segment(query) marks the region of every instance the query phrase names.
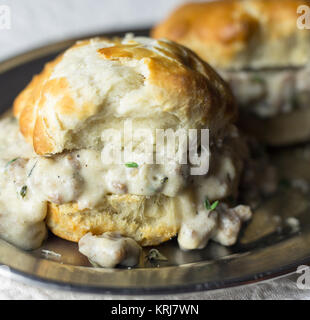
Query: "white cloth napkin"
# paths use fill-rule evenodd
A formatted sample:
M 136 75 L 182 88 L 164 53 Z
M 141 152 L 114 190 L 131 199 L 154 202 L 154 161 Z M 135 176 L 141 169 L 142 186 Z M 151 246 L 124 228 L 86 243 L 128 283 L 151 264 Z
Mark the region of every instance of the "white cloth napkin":
M 285 299 L 290 300 L 310 300 L 310 290 L 302 290 L 297 288 L 296 281 L 296 275 L 292 275 L 287 277 L 251 285 L 220 290 L 180 294 L 145 296 L 127 296 L 82 293 L 73 291 L 58 290 L 46 287 L 30 284 L 26 284 L 22 281 L 17 281 L 0 275 L 0 283 L 2 284 L 0 288 L 0 299 L 19 299 L 23 300 L 27 299 L 46 300 L 60 299 L 77 300 L 81 299 L 92 300 L 111 300 L 115 299 L 126 300 L 148 299 L 169 300 L 187 299 L 210 300 L 231 300 L 254 299 L 279 300 Z

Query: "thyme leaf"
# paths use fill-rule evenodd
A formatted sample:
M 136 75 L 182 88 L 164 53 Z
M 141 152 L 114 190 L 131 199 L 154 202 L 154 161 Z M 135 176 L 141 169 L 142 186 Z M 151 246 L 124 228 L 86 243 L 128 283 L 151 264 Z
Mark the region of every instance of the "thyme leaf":
M 17 160 L 18 160 L 18 156 L 17 158 L 15 158 L 9 161 L 5 166 L 5 168 L 7 168 L 13 163 Z
M 163 177 L 165 178 L 161 179 L 161 183 L 163 184 L 167 182 L 168 181 L 168 177 Z
M 27 191 L 27 189 L 28 187 L 25 185 L 21 188 L 20 194 L 23 199 L 26 195 Z
M 211 204 L 208 198 L 206 197 L 204 204 L 206 209 L 210 211 L 211 211 L 215 210 L 219 203 L 219 201 L 218 200 L 214 202 Z
M 38 162 L 37 160 L 36 162 L 31 169 L 27 176 L 28 177 L 30 177 L 32 173 Z
M 134 162 L 129 162 L 131 163 L 126 163 L 125 166 L 129 168 L 138 168 L 138 164 Z

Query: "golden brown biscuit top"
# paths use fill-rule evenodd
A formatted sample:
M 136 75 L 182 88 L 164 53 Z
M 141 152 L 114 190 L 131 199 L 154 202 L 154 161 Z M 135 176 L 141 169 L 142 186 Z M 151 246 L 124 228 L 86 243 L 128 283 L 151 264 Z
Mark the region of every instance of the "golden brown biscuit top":
M 235 118 L 236 110 L 230 90 L 224 82 L 210 66 L 202 61 L 191 51 L 181 46 L 166 40 L 161 41 L 148 38 L 137 38 L 127 37 L 123 39 L 110 40 L 97 38 L 79 42 L 52 62 L 47 64 L 42 72 L 34 78 L 14 102 L 14 114 L 19 119 L 20 129 L 25 138 L 32 144 L 36 153 L 41 155 L 58 153 L 66 150 L 93 147 L 93 143 L 100 138 L 100 129 L 116 126 L 125 119 L 136 120 L 147 128 L 150 124 L 163 129 L 169 126 L 175 129 L 182 128 L 209 128 L 215 132 L 223 128 Z
M 228 0 L 202 3 L 192 3 L 184 5 L 171 14 L 168 18 L 153 29 L 152 34 L 155 38 L 166 38 L 180 43 L 192 49 L 213 66 L 225 69 L 267 67 L 273 67 L 291 65 L 303 65 L 309 60 L 310 30 L 301 30 L 297 28 L 297 9 L 299 5 L 306 4 L 310 5 L 310 0 Z

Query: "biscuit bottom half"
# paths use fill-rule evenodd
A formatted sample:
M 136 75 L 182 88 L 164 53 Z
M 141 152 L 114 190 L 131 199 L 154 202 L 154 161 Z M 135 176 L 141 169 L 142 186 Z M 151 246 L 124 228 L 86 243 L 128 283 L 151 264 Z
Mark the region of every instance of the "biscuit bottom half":
M 176 235 L 180 227 L 180 213 L 192 215 L 192 205 L 191 192 L 189 191 L 175 197 L 168 197 L 161 194 L 149 197 L 133 195 L 109 195 L 105 196 L 100 206 L 95 209 L 91 209 L 79 210 L 77 204 L 68 204 L 58 205 L 50 203 L 48 207 L 47 220 L 46 218 L 47 225 L 54 234 L 64 239 L 71 241 L 78 242 L 82 236 L 89 232 L 95 235 L 99 235 L 105 232 L 114 231 L 118 232 L 125 236 L 132 238 L 143 246 L 156 245 L 168 240 Z

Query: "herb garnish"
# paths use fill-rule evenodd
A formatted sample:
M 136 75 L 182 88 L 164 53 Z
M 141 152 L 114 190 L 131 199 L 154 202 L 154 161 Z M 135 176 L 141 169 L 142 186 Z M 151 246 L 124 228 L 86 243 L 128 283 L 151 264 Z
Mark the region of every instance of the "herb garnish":
M 30 177 L 32 173 L 38 162 L 38 159 L 31 169 L 27 176 L 28 177 Z
M 215 210 L 219 203 L 219 201 L 218 200 L 214 202 L 211 204 L 208 198 L 206 197 L 204 204 L 206 209 L 210 211 L 211 211 Z
M 168 181 L 168 177 L 163 177 L 165 178 L 161 179 L 161 183 L 163 184 L 167 182 Z
M 255 76 L 251 78 L 251 81 L 254 82 L 258 83 L 263 84 L 265 83 L 263 79 L 262 78 L 258 76 Z
M 165 261 L 169 260 L 156 249 L 151 249 L 147 255 L 146 254 L 146 258 L 149 262 L 160 261 Z
M 23 199 L 26 195 L 27 191 L 27 187 L 25 184 L 21 189 L 20 194 L 22 197 Z
M 126 163 L 125 166 L 129 168 L 138 168 L 138 164 L 134 162 L 130 162 L 132 163 Z
M 15 162 L 18 158 L 15 158 L 11 160 L 6 164 L 5 168 L 9 167 L 11 164 Z

